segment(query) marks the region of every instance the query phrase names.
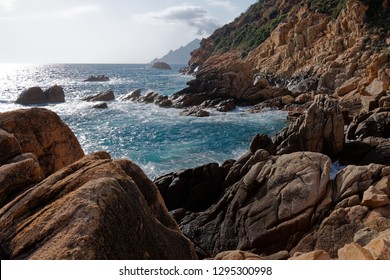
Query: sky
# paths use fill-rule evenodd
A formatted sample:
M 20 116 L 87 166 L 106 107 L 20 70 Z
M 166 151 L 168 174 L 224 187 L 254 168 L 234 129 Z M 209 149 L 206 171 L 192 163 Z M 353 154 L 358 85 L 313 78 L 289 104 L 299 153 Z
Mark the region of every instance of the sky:
M 196 38 L 208 37 L 215 29 L 231 21 L 247 9 L 256 0 L 239 0 L 235 1 L 215 0 L 119 0 L 0 0 L 0 63 L 147 63 L 157 57 L 161 57 L 171 50 L 185 45 Z

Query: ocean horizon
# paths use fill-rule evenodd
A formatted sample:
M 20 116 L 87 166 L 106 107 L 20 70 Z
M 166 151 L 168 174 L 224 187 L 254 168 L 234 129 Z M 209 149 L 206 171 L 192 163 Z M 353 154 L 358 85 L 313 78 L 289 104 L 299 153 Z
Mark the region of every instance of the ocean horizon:
M 126 157 L 138 164 L 150 178 L 154 178 L 171 172 L 194 167 L 212 162 L 222 163 L 229 159 L 236 159 L 247 151 L 251 140 L 256 134 L 263 133 L 273 136 L 287 125 L 286 112 L 271 110 L 256 114 L 247 112 L 247 108 L 238 108 L 232 112 L 224 113 L 210 110 L 211 116 L 207 118 L 185 117 L 179 115 L 182 110 L 171 108 L 161 108 L 153 104 L 122 102 L 120 98 L 133 90 L 142 89 L 142 95 L 152 91 L 164 95 L 170 95 L 186 87 L 186 83 L 195 77 L 180 74 L 179 69 L 187 65 L 171 65 L 174 70 L 163 70 L 153 69 L 150 64 L 45 64 L 41 65 L 15 64 L 7 68 L 11 64 L 1 64 L 0 69 L 0 112 L 37 107 L 47 108 L 57 113 L 76 135 L 85 153 L 104 150 L 110 153 L 113 158 Z M 23 106 L 14 103 L 18 95 L 24 90 L 30 87 L 39 86 L 44 90 L 57 84 L 64 88 L 66 103 L 44 104 L 37 106 Z M 108 103 L 108 109 L 102 110 L 92 108 L 95 103 L 81 101 L 82 98 L 112 89 L 117 99 Z M 106 75 L 111 79 L 106 82 L 84 82 L 89 76 Z

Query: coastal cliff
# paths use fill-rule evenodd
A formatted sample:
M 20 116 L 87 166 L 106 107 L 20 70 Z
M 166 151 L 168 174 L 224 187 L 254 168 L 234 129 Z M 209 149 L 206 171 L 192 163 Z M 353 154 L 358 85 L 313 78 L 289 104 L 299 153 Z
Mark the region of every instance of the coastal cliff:
M 186 89 L 162 101 L 178 108 L 227 102 L 232 109 L 236 105 L 254 105 L 258 110 L 270 105 L 290 110 L 302 109 L 284 130 L 273 136 L 255 135 L 246 153 L 236 160 L 228 160 L 222 164 L 213 163 L 168 174 L 151 181 L 135 163 L 128 159 L 113 159 L 106 151 L 85 155 L 75 135 L 54 112 L 38 108 L 0 113 L 0 258 L 5 259 L 305 259 L 390 259 L 390 147 L 389 38 L 388 29 L 380 27 L 389 23 L 389 1 L 271 1 L 263 0 L 253 5 L 232 23 L 223 27 L 201 43 L 201 48 L 194 52 L 190 65 L 196 76 Z M 154 100 L 160 97 L 153 93 L 149 97 Z

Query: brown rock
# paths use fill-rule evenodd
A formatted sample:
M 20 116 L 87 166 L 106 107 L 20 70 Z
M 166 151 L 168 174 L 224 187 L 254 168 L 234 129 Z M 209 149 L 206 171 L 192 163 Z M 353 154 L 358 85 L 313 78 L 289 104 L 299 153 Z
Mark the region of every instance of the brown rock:
M 365 206 L 372 208 L 378 208 L 389 204 L 389 199 L 388 195 L 374 187 L 375 186 L 371 186 L 363 193 L 362 205 Z
M 389 260 L 390 258 L 390 241 L 383 238 L 378 237 L 365 246 L 364 248 L 367 249 L 376 260 Z
M 28 110 L 22 110 L 0 113 L 0 128 L 14 135 L 20 145 L 22 153 L 32 153 L 37 157 L 41 167 L 44 172 L 45 176 L 49 175 L 81 158 L 84 154 L 76 137 L 66 124 L 65 125 L 56 114 L 46 109 L 33 108 Z
M 216 255 L 213 260 L 262 260 L 263 258 L 258 255 L 248 252 L 246 252 L 238 250 L 233 250 L 235 251 L 228 251 L 222 252 Z
M 96 95 L 86 97 L 81 100 L 91 102 L 104 101 L 111 101 L 115 100 L 115 96 L 113 91 L 109 90 L 110 91 L 103 92 Z
M 322 250 L 317 250 L 307 253 L 295 253 L 293 257 L 288 260 L 331 260 L 331 258 L 328 253 Z
M 7 160 L 12 158 L 20 154 L 21 154 L 21 149 L 19 145 L 19 144 L 14 136 L 1 129 L 0 130 L 0 164 Z
M 193 108 L 185 110 L 180 113 L 181 116 L 186 116 L 203 117 L 209 117 L 210 115 L 210 113 L 206 111 L 201 109 L 198 107 L 193 107 Z
M 19 96 L 15 102 L 15 103 L 23 105 L 40 104 L 47 103 L 47 97 L 43 91 L 40 87 L 32 87 L 22 92 Z
M 341 260 L 372 260 L 374 259 L 370 252 L 366 249 L 355 243 L 351 243 L 346 245 L 338 251 L 338 258 Z
M 40 166 L 37 160 L 34 155 L 30 154 L 30 156 L 24 158 L 19 160 L 13 160 L 16 162 L 12 162 L 0 166 L 0 208 L 2 207 L 17 195 L 28 188 L 44 179 L 44 175 Z
M 123 97 L 120 99 L 123 101 L 129 101 L 127 100 L 133 101 L 137 100 L 140 96 L 141 98 L 141 89 L 137 89 L 127 94 Z
M 63 88 L 59 86 L 56 85 L 48 89 L 44 92 L 47 98 L 47 102 L 50 103 L 54 103 L 65 102 L 65 96 Z
M 367 245 L 369 243 L 376 237 L 378 236 L 378 232 L 375 230 L 369 227 L 367 227 L 360 230 L 355 233 L 353 241 L 363 247 Z
M 295 102 L 295 98 L 290 95 L 286 95 L 282 97 L 281 100 L 282 104 L 285 105 L 289 105 Z
M 326 208 L 327 203 L 317 209 L 317 207 L 326 195 L 329 180 L 330 162 L 328 156 L 307 152 L 298 152 L 258 162 L 250 170 L 245 177 L 225 191 L 223 196 L 219 201 L 206 211 L 195 215 L 186 216 L 181 222 L 181 227 L 185 234 L 210 253 L 216 253 L 228 250 L 241 250 L 256 249 L 258 253 L 263 253 L 267 255 L 277 252 L 281 249 L 282 245 L 288 243 L 296 233 L 310 229 L 310 223 L 320 215 L 321 208 Z M 210 235 L 215 237 L 210 239 Z
M 366 92 L 377 99 L 378 100 L 385 95 L 385 92 L 387 89 L 382 81 L 378 80 L 379 79 L 374 79 L 369 86 L 366 87 Z
M 355 117 L 353 121 L 350 125 L 347 130 L 347 138 L 351 140 L 368 138 L 370 136 L 377 137 L 390 138 L 390 124 L 388 121 L 390 117 L 390 112 L 385 108 L 381 108 L 368 113 L 359 114 L 361 115 Z
M 180 232 L 176 224 L 169 215 L 155 186 L 138 167 L 128 160 L 111 160 L 106 153 L 99 153 L 84 158 L 51 176 L 33 188 L 25 192 L 0 210 L 0 239 L 4 253 L 11 259 L 154 259 L 193 259 L 197 257 L 191 244 Z
M 273 138 L 276 146 L 276 150 L 278 154 L 284 154 L 299 151 L 305 151 L 320 152 L 329 155 L 335 155 L 343 150 L 344 142 L 344 120 L 341 109 L 336 102 L 323 95 L 317 95 L 313 103 L 305 114 L 299 118 L 291 125 Z

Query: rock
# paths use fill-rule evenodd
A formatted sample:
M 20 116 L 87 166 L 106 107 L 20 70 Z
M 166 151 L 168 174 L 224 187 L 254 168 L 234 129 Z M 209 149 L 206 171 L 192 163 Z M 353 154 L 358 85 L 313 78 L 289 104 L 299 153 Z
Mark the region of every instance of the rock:
M 293 257 L 291 258 L 288 259 L 290 260 L 331 260 L 331 258 L 328 253 L 322 250 L 318 250 L 307 253 L 295 253 Z
M 289 105 L 295 102 L 295 98 L 290 95 L 286 95 L 282 97 L 281 101 L 283 105 Z
M 15 103 L 23 105 L 32 105 L 37 104 L 54 103 L 65 102 L 65 97 L 64 92 L 62 87 L 56 85 L 43 92 L 43 90 L 39 87 L 33 87 L 26 90 L 21 93 L 15 102 Z
M 31 154 L 23 159 L 18 160 L 14 160 L 14 162 L 10 162 L 0 166 L 0 208 L 10 201 L 22 192 L 29 188 L 33 185 L 43 180 L 44 176 L 43 172 L 35 156 Z
M 47 102 L 50 103 L 56 103 L 65 102 L 65 96 L 63 88 L 59 86 L 56 85 L 48 89 L 44 92 L 47 98 Z
M 389 204 L 390 201 L 388 195 L 374 187 L 375 186 L 371 186 L 363 193 L 362 205 L 365 206 L 372 208 L 378 208 Z
M 168 63 L 162 62 L 157 62 L 153 64 L 152 68 L 154 68 L 162 70 L 172 70 L 172 67 L 167 64 Z
M 127 94 L 120 99 L 123 101 L 129 101 L 127 100 L 133 101 L 137 100 L 140 96 L 141 98 L 141 89 L 137 89 Z
M 372 229 L 373 228 L 366 227 L 356 232 L 353 239 L 353 242 L 358 244 L 363 247 L 365 246 L 378 236 L 378 232 Z
M 268 255 L 279 251 L 290 242 L 294 243 L 294 236 L 300 232 L 305 232 L 310 228 L 310 224 L 320 216 L 322 210 L 327 208 L 328 202 L 320 203 L 327 196 L 327 186 L 329 182 L 330 160 L 327 156 L 315 153 L 305 152 L 298 152 L 261 161 L 255 164 L 247 174 L 238 182 L 226 190 L 220 200 L 204 212 L 187 215 L 179 222 L 184 233 L 206 251 L 212 254 L 229 250 L 254 250 L 258 253 Z
M 109 79 L 110 78 L 104 75 L 99 75 L 97 76 L 91 76 L 89 77 L 85 80 L 82 82 L 103 82 L 111 80 Z
M 371 84 L 366 87 L 366 92 L 377 99 L 378 100 L 385 95 L 385 92 L 387 89 L 382 81 L 378 80 L 379 79 L 374 79 L 371 83 Z
M 91 102 L 104 101 L 111 101 L 115 100 L 115 96 L 113 91 L 109 90 L 110 91 L 103 92 L 96 95 L 86 97 L 81 100 Z
M 373 260 L 373 257 L 370 252 L 366 249 L 355 243 L 351 243 L 346 245 L 338 251 L 338 258 L 341 260 Z
M 378 104 L 380 108 L 381 107 L 390 107 L 390 96 L 386 95 L 386 96 L 381 97 Z
M 197 259 L 191 241 L 184 237 L 168 213 L 156 187 L 137 166 L 127 160 L 111 160 L 106 153 L 98 153 L 86 157 L 54 174 L 33 188 L 27 191 L 0 209 L 0 239 L 3 251 L 9 259 L 116 259 Z
M 151 92 L 147 93 L 144 97 L 140 98 L 141 103 L 142 102 L 149 103 L 154 103 L 156 98 L 160 95 L 159 94 L 154 92 Z
M 268 135 L 264 134 L 257 134 L 251 141 L 249 149 L 252 154 L 255 154 L 257 150 L 262 149 L 267 151 L 271 154 L 273 153 L 274 147 L 272 140 L 270 139 Z
M 39 87 L 33 87 L 24 91 L 20 94 L 15 102 L 15 103 L 23 105 L 40 104 L 48 103 L 47 102 L 47 98 L 45 94 L 41 88 Z
M 336 89 L 336 95 L 340 96 L 340 97 L 344 96 L 349 93 L 357 89 L 360 79 L 359 77 L 354 77 L 344 82 L 344 84 Z
M 228 112 L 233 111 L 236 107 L 234 100 L 230 99 L 229 100 L 225 100 L 221 102 L 216 106 L 216 110 L 220 112 Z
M 108 107 L 107 103 L 103 102 L 105 103 L 99 103 L 93 106 L 92 108 L 99 109 L 108 109 Z
M 154 103 L 159 106 L 164 108 L 168 108 L 172 106 L 172 102 L 173 101 L 169 100 L 168 96 L 160 95 L 156 97 Z
M 343 150 L 344 142 L 344 120 L 341 109 L 336 101 L 331 100 L 327 97 L 323 95 L 317 95 L 314 102 L 305 114 L 299 118 L 280 133 L 274 137 L 273 142 L 275 143 L 277 154 L 284 154 L 299 151 L 305 151 L 320 152 L 331 156 L 336 155 Z
M 60 118 L 55 113 L 45 109 L 34 108 L 27 110 L 19 110 L 10 112 L 0 113 L 0 128 L 14 135 L 20 146 L 22 153 L 31 153 L 36 156 L 45 176 L 47 176 L 72 163 L 84 156 L 84 153 L 78 141 L 73 133 L 66 124 L 62 122 Z
M 222 185 L 227 174 L 227 171 L 224 166 L 220 166 L 216 163 L 212 163 L 192 169 L 183 170 L 176 173 L 169 174 L 156 179 L 155 183 L 162 195 L 169 211 L 181 208 L 195 212 L 201 211 L 206 209 L 215 203 L 224 190 Z
M 214 260 L 263 260 L 263 258 L 258 255 L 251 253 L 238 250 L 233 250 L 235 251 L 230 251 L 222 252 L 216 255 L 213 259 Z
M 198 107 L 193 107 L 190 109 L 185 110 L 180 113 L 181 116 L 186 116 L 203 117 L 209 117 L 210 115 L 210 113 L 206 111 L 201 109 Z
M 10 134 L 0 128 L 0 164 L 22 153 L 21 150 L 20 146 L 13 134 Z
M 290 258 L 290 256 L 289 252 L 284 250 L 285 251 L 280 251 L 271 255 L 261 257 L 265 260 L 286 260 Z
M 313 96 L 311 94 L 305 93 L 300 94 L 298 97 L 295 98 L 295 103 L 300 104 L 304 104 L 313 100 Z
M 390 231 L 386 229 L 386 231 L 380 233 L 379 236 L 374 239 L 368 244 L 363 247 L 368 250 L 376 260 L 389 260 L 390 258 Z
M 390 122 L 388 121 L 390 117 L 390 111 L 385 108 L 381 108 L 367 113 L 363 113 L 355 117 L 352 122 L 349 126 L 347 130 L 346 135 L 347 139 L 353 140 L 358 139 L 362 139 L 366 138 L 370 136 L 377 137 L 390 138 Z

